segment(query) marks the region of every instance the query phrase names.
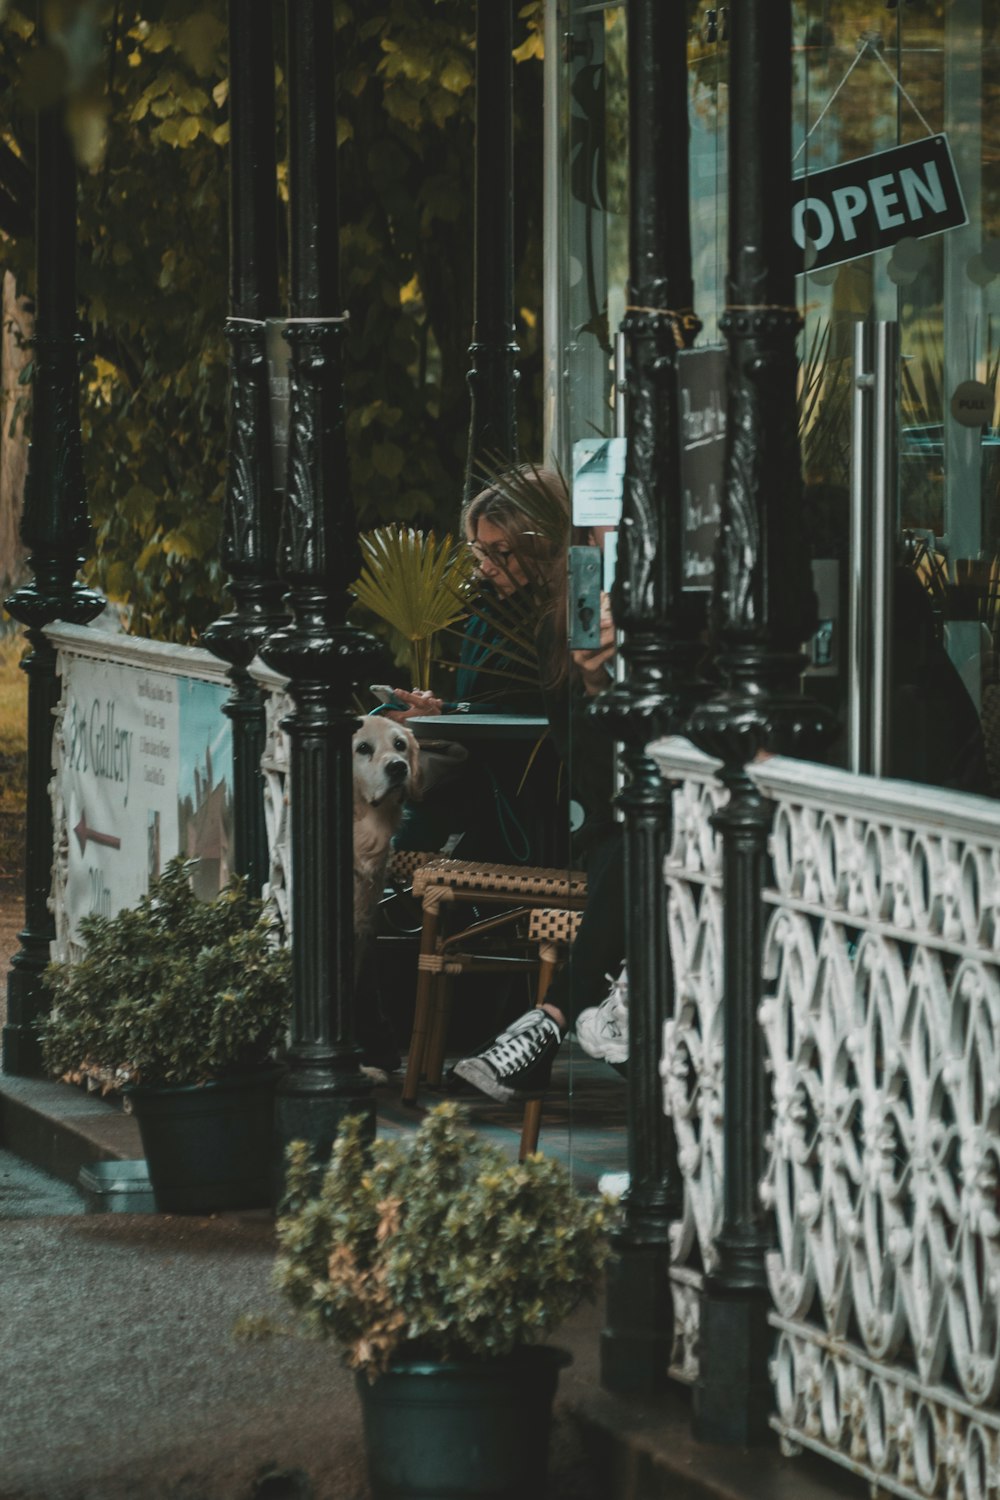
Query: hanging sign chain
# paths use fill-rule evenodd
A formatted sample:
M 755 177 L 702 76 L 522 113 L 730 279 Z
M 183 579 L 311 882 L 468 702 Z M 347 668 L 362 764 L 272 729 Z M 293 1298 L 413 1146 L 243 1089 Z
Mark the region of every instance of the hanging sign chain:
M 859 39 L 859 46 L 855 56 L 842 79 L 833 92 L 814 123 L 805 136 L 793 157 L 794 164 L 823 120 L 855 69 L 863 58 L 870 56 L 874 57 L 888 75 L 896 90 L 910 106 L 929 136 L 934 134 L 932 128 L 914 100 L 899 78 L 888 65 L 879 47 L 874 44 L 872 35 L 867 33 Z

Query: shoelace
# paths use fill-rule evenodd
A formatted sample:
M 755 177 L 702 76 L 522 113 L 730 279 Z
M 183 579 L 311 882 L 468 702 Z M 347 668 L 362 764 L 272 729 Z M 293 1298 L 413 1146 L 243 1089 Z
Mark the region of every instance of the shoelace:
M 607 999 L 604 1003 L 614 998 L 627 1005 L 628 983 L 627 971 L 623 969 L 617 977 L 606 973 L 605 978 L 610 987 Z
M 482 1054 L 482 1060 L 494 1067 L 498 1074 L 518 1071 L 536 1061 L 541 1054 L 549 1034 L 548 1028 L 541 1024 L 500 1039 Z
M 621 1015 L 616 1014 L 609 1010 L 601 1019 L 600 1032 L 607 1036 L 621 1038 L 625 1035 L 625 1031 Z

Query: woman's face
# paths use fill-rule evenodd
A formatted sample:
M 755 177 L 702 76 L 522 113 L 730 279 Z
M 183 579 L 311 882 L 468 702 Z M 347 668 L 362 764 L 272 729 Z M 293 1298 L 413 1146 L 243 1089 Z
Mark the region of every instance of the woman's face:
M 481 576 L 489 582 L 499 596 L 506 597 L 527 583 L 527 576 L 516 553 L 512 548 L 507 534 L 499 527 L 485 518 L 478 518 L 474 535 L 469 541 Z

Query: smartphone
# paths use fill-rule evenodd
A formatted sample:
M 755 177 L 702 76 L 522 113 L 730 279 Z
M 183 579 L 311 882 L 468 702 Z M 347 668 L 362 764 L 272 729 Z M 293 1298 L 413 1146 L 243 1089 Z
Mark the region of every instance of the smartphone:
M 389 685 L 369 684 L 369 690 L 378 701 L 382 708 L 407 712 L 409 706 L 396 699 L 393 689 Z
M 588 546 L 571 546 L 569 550 L 569 622 L 568 626 L 569 648 L 575 650 L 593 649 L 599 647 L 601 639 L 601 621 L 602 555 L 600 548 Z

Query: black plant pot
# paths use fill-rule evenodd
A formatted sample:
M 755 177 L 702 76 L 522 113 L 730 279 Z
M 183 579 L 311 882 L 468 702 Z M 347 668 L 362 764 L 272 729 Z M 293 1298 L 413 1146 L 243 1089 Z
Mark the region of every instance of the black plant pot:
M 362 1404 L 371 1490 L 375 1500 L 544 1500 L 552 1408 L 560 1368 L 570 1362 L 569 1352 L 547 1346 L 525 1347 L 504 1358 L 436 1363 L 398 1360 L 372 1383 L 361 1373 L 356 1380 Z
M 270 1206 L 275 1087 L 282 1069 L 269 1064 L 202 1085 L 131 1086 L 126 1091 L 138 1124 L 156 1207 L 161 1212 L 199 1214 Z

